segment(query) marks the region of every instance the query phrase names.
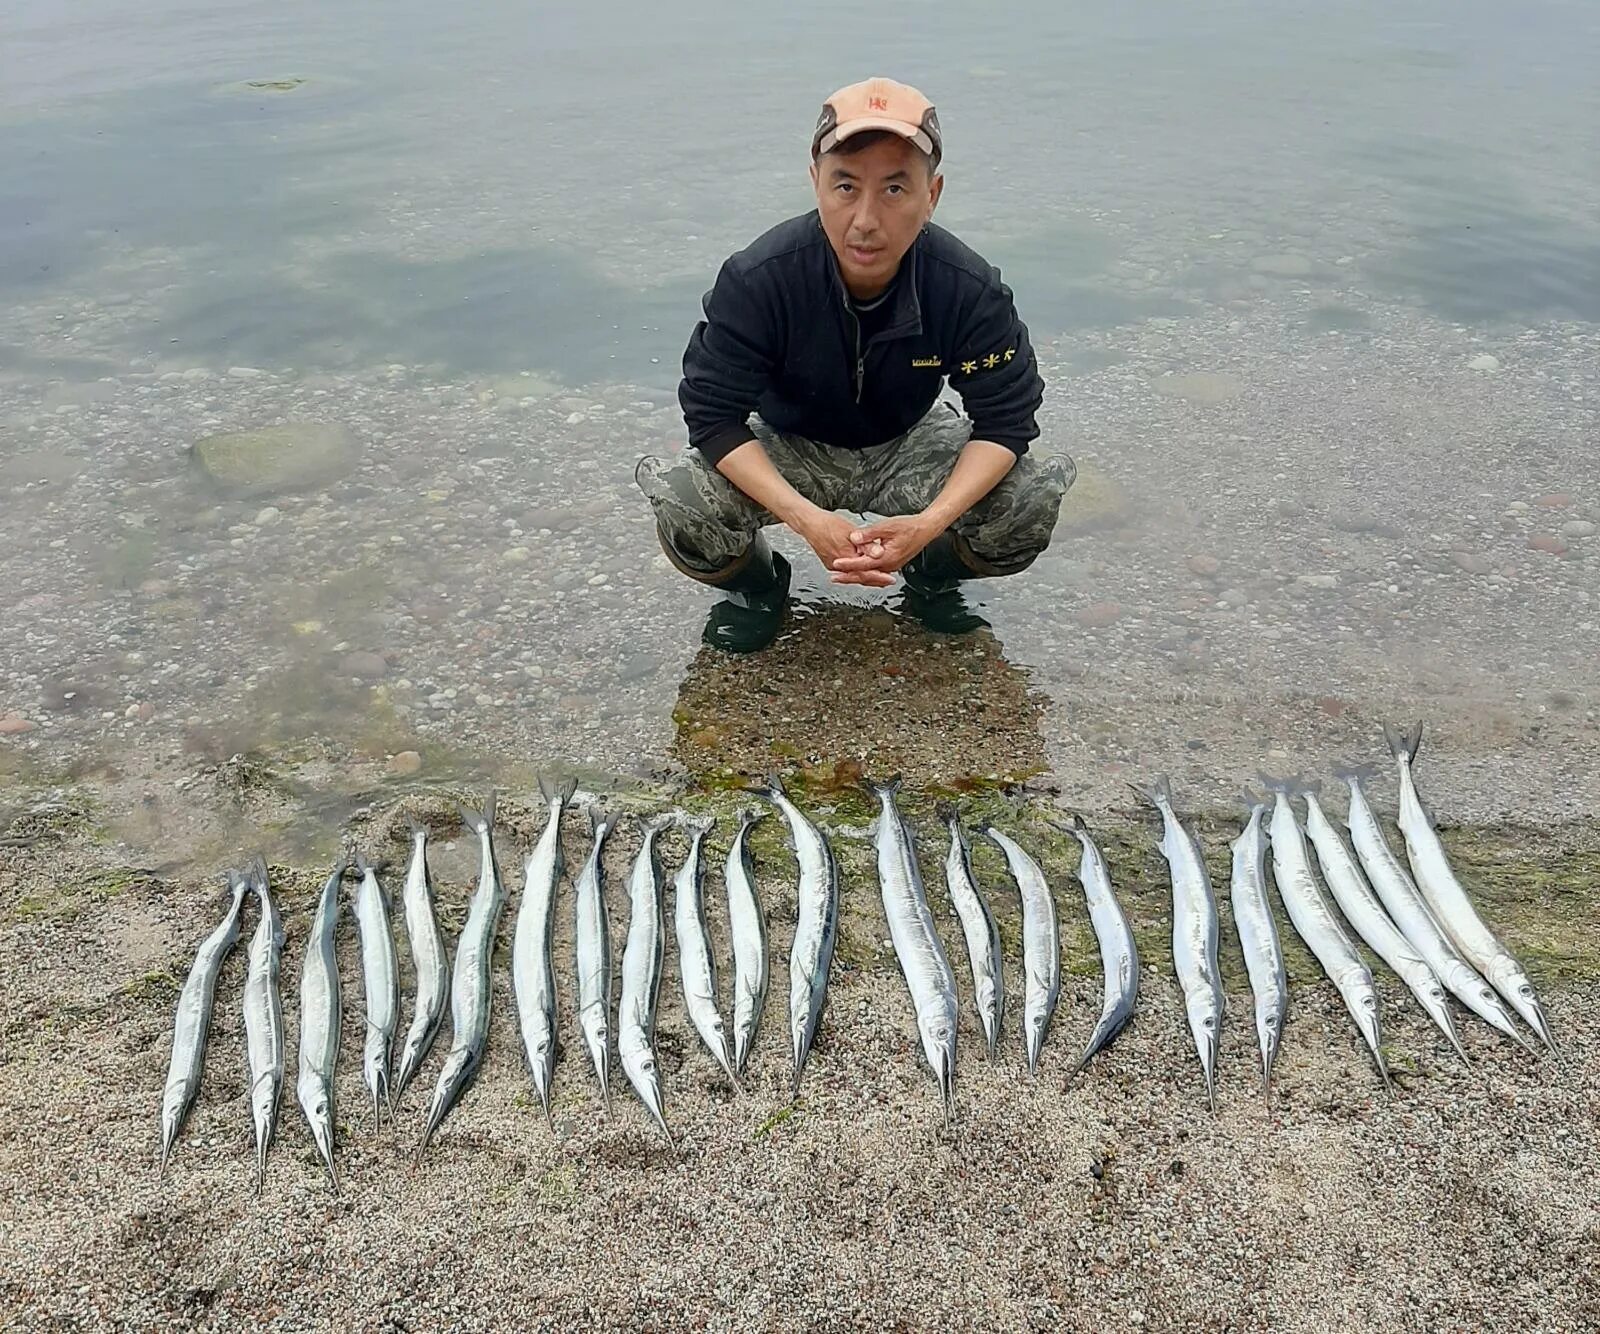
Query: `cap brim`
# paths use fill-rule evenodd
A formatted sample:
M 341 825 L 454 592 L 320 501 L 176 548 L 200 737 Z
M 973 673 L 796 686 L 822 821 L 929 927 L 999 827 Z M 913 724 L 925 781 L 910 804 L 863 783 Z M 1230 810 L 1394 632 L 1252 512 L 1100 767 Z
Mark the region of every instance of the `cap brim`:
M 886 131 L 894 133 L 907 140 L 924 152 L 932 156 L 935 150 L 932 140 L 921 127 L 901 120 L 881 117 L 868 117 L 841 122 L 822 140 L 818 151 L 825 152 L 857 134 L 868 131 Z

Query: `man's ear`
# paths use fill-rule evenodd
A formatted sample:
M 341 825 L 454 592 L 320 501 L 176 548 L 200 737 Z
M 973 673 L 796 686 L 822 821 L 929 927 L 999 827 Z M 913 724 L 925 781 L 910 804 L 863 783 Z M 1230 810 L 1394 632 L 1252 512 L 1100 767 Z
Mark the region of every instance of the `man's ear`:
M 944 176 L 936 173 L 931 184 L 930 193 L 930 203 L 928 212 L 930 218 L 937 207 L 944 185 Z
M 810 177 L 814 190 L 819 189 L 819 161 L 813 160 L 810 165 L 809 170 Z

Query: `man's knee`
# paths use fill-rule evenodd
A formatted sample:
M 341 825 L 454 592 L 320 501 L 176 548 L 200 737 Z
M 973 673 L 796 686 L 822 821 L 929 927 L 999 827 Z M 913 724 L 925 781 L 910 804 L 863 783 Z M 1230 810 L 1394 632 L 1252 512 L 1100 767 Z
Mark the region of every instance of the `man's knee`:
M 1074 482 L 1077 470 L 1071 458 L 1063 453 L 1044 455 L 1031 451 L 1021 457 L 997 487 L 965 516 L 966 522 L 956 525 L 974 558 L 995 575 L 1018 573 L 1027 568 L 1050 545 L 1064 495 Z
M 635 481 L 652 506 L 660 539 L 670 559 L 687 573 L 719 570 L 747 550 L 756 528 L 737 501 L 719 494 L 719 489 L 728 485 L 700 461 L 696 454 L 675 462 L 648 455 L 639 460 L 635 469 Z

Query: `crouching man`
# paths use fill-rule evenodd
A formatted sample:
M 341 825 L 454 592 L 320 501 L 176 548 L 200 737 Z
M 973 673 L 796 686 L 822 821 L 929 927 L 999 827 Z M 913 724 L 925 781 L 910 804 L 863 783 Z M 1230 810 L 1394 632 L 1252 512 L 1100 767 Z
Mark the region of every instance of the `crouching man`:
M 723 265 L 686 351 L 680 398 L 692 448 L 679 460 L 641 459 L 635 477 L 654 510 L 661 545 L 675 568 L 722 593 L 704 628 L 707 644 L 737 653 L 769 645 L 781 625 L 791 571 L 760 530 L 780 522 L 806 540 L 836 581 L 885 588 L 904 578 L 903 608 L 932 630 L 959 634 L 983 624 L 960 595 L 962 581 L 1019 573 L 1047 546 L 1075 467 L 1067 456 L 1030 453 L 1043 386 L 1024 325 L 996 269 L 931 220 L 943 190 L 941 133 L 934 108 L 918 90 L 877 77 L 841 90 L 826 101 L 811 143 L 817 210 L 780 224 Z M 961 397 L 965 415 L 937 399 L 947 380 Z M 865 526 L 837 511 L 890 516 Z

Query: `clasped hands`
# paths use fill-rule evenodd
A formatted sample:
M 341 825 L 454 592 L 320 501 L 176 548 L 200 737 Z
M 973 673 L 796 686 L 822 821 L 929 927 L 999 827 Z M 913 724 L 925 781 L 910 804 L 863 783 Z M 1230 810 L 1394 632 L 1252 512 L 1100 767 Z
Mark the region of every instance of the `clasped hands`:
M 889 517 L 867 526 L 857 526 L 836 513 L 818 509 L 790 526 L 810 545 L 829 572 L 832 583 L 884 588 L 893 585 L 897 573 L 942 532 L 944 527 L 924 514 Z

